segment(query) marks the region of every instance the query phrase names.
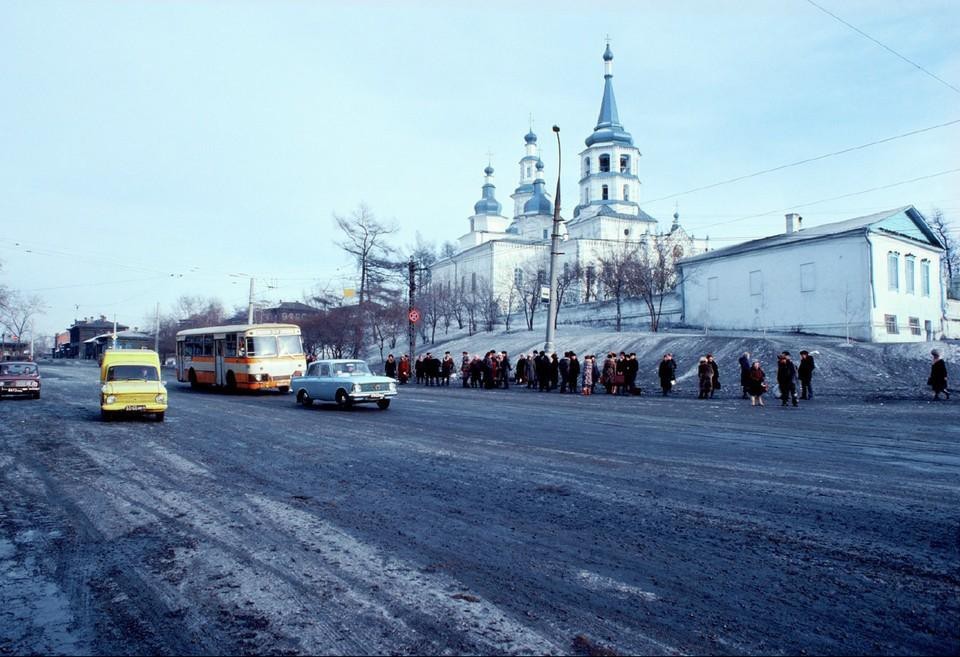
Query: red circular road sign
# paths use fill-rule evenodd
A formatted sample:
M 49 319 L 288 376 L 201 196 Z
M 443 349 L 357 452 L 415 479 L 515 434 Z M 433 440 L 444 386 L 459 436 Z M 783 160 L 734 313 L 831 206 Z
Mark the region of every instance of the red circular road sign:
M 420 312 L 415 309 L 409 310 L 408 317 L 409 321 L 413 323 L 417 323 L 421 318 Z

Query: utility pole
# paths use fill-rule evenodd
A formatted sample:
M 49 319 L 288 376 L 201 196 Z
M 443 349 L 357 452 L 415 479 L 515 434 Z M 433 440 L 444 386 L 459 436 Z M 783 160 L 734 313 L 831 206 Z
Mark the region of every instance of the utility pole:
M 155 347 L 154 351 L 159 354 L 159 301 L 156 305 L 155 318 Z
M 416 272 L 417 268 L 412 255 L 408 263 L 409 291 L 408 316 L 408 331 L 409 355 L 412 367 L 416 357 L 415 353 L 416 343 L 416 327 L 411 318 L 413 312 L 415 308 L 416 288 Z
M 548 354 L 555 352 L 555 323 L 558 309 L 557 296 L 558 285 L 557 276 L 557 263 L 560 245 L 560 149 L 559 126 L 554 125 L 552 129 L 556 135 L 558 147 L 558 169 L 554 208 L 553 227 L 551 241 L 549 280 L 550 291 L 544 351 Z
M 254 317 L 254 279 L 251 275 L 250 280 L 248 310 L 247 324 L 252 326 Z

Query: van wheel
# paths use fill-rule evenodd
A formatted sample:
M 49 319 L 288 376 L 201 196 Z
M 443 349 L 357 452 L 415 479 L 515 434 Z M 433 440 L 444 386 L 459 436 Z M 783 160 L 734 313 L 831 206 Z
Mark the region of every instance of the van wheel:
M 105 422 L 109 422 L 113 420 L 115 416 L 115 412 L 101 409 L 101 419 Z
M 352 402 L 349 398 L 345 390 L 341 389 L 337 391 L 335 399 L 337 406 L 342 409 L 348 409 L 352 407 Z
M 198 385 L 197 377 L 195 371 L 191 368 L 188 374 L 188 379 L 191 387 L 195 389 Z
M 160 412 L 155 413 L 155 421 L 158 422 L 164 422 L 165 412 L 162 411 Z
M 305 390 L 300 390 L 297 396 L 297 402 L 305 407 L 311 407 L 313 404 L 313 400 Z
M 385 399 L 387 400 L 383 400 L 377 401 L 377 407 L 381 410 L 386 410 L 389 408 L 390 404 L 390 399 Z

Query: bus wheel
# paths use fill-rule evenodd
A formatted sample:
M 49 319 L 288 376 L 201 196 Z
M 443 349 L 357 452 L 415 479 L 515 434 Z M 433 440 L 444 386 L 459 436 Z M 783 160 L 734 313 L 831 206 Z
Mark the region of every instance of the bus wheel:
M 342 389 L 337 391 L 335 399 L 338 407 L 342 409 L 348 409 L 352 407 L 352 402 L 347 395 L 347 393 Z
M 279 386 L 278 389 L 280 393 L 284 394 L 288 394 L 290 391 L 290 386 Z
M 311 397 L 307 393 L 305 390 L 301 390 L 297 396 L 297 402 L 305 407 L 310 407 L 313 405 L 313 401 Z
M 191 368 L 188 374 L 188 379 L 191 387 L 196 388 L 198 384 L 197 377 L 195 371 Z
M 229 370 L 226 377 L 226 384 L 228 392 L 233 393 L 237 392 L 237 384 L 234 372 Z

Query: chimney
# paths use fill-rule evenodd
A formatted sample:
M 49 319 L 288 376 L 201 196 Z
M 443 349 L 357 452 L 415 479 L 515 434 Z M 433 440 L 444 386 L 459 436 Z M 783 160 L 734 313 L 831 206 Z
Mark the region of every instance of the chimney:
M 799 223 L 801 219 L 800 215 L 796 213 L 789 213 L 785 215 L 786 225 L 786 234 L 789 235 L 795 233 L 795 222 L 799 230 Z

